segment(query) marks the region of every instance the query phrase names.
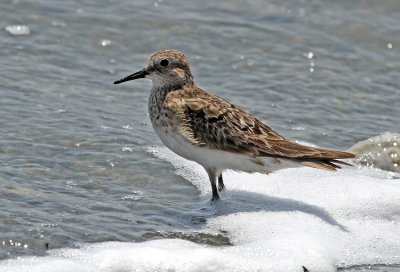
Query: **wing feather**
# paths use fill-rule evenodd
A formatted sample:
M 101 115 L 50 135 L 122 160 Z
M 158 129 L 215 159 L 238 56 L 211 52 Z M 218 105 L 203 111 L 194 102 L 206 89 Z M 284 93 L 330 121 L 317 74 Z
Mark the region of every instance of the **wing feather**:
M 184 89 L 169 93 L 164 102 L 164 107 L 175 114 L 180 121 L 180 132 L 190 143 L 198 146 L 202 146 L 214 149 L 219 149 L 231 152 L 245 153 L 252 157 L 263 156 L 270 156 L 281 157 L 299 160 L 318 159 L 316 158 L 329 159 L 335 159 L 354 158 L 353 154 L 346 152 L 310 147 L 299 144 L 289 140 L 282 136 L 250 114 L 231 103 L 219 97 L 213 95 L 199 88 L 193 87 L 190 89 Z M 325 164 L 324 168 L 333 168 L 332 166 Z M 310 162 L 311 164 L 315 167 L 315 162 Z

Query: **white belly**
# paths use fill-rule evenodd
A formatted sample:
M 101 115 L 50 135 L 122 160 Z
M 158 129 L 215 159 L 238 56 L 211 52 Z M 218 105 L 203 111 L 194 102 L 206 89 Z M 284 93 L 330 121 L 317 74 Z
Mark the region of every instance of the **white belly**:
M 222 171 L 226 169 L 247 172 L 253 172 L 270 173 L 285 168 L 297 167 L 301 165 L 288 160 L 265 157 L 260 157 L 254 158 L 247 155 L 242 155 L 238 153 L 235 153 L 195 146 L 184 140 L 182 136 L 170 132 L 166 133 L 165 130 L 155 129 L 161 141 L 170 149 L 177 154 L 188 160 L 194 161 L 200 164 L 205 168 L 213 167 Z

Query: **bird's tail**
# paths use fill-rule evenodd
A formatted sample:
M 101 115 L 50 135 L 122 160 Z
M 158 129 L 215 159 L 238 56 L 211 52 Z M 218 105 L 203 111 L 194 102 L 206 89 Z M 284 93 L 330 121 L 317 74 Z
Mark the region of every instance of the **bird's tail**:
M 307 166 L 324 170 L 332 171 L 336 171 L 336 169 L 340 169 L 342 167 L 338 164 L 344 165 L 353 166 L 352 165 L 346 162 L 339 160 L 340 159 L 348 159 L 353 158 L 356 156 L 354 154 L 347 152 L 333 150 L 317 148 L 321 152 L 318 157 L 314 157 L 302 158 L 300 163 L 306 166 Z
M 320 160 L 315 159 L 317 160 L 303 161 L 302 160 L 301 164 L 307 166 L 324 170 L 332 171 L 336 171 L 336 169 L 341 169 L 341 166 L 337 164 L 340 164 L 345 165 L 352 166 L 352 165 L 346 162 L 341 161 L 334 159 L 318 159 Z

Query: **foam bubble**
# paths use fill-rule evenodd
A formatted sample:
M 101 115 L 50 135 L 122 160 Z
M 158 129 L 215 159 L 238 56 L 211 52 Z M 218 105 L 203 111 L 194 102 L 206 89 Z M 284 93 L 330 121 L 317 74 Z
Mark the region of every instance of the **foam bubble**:
M 358 154 L 358 159 L 360 163 L 367 166 L 395 172 L 400 172 L 400 133 L 395 133 L 388 132 L 359 142 L 350 149 L 354 153 Z
M 30 30 L 28 26 L 24 25 L 10 25 L 5 27 L 5 30 L 13 35 L 28 35 L 30 34 Z
M 228 172 L 224 174 L 227 191 L 222 195 L 222 199 L 217 205 L 217 214 L 208 220 L 208 228 L 228 231 L 235 248 L 240 248 L 240 257 L 248 250 L 263 256 L 273 263 L 275 268 L 289 269 L 288 264 L 292 262 L 292 268 L 304 265 L 326 272 L 327 267 L 343 267 L 364 264 L 400 263 L 400 203 L 400 183 L 386 172 L 374 169 L 360 169 L 356 167 L 349 167 L 333 173 L 310 168 L 285 169 L 268 175 Z M 205 194 L 210 198 L 210 186 L 204 170 L 195 163 L 186 161 L 164 148 L 156 148 L 152 150 L 156 156 L 169 160 L 177 168 L 177 172 L 192 182 Z

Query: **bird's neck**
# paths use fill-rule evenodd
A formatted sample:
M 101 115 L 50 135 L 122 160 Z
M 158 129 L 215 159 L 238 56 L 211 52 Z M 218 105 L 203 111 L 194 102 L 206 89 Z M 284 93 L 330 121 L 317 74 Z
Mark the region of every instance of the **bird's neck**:
M 153 83 L 148 103 L 148 111 L 150 116 L 152 120 L 157 116 L 160 114 L 161 108 L 165 99 L 168 94 L 168 93 L 182 89 L 186 85 L 158 85 Z
M 179 87 L 173 86 L 163 86 L 155 85 L 153 84 L 151 91 L 150 97 L 150 101 L 148 102 L 152 102 L 160 105 L 164 100 L 167 94 L 172 91 L 179 89 Z
M 153 84 L 151 92 L 151 96 L 156 95 L 160 99 L 164 100 L 165 96 L 170 92 L 182 89 L 186 87 L 190 86 L 194 84 L 193 81 L 188 81 L 184 82 L 176 82 L 168 84 L 164 82 L 162 83 L 164 84 L 156 84 L 159 82 L 153 82 Z

